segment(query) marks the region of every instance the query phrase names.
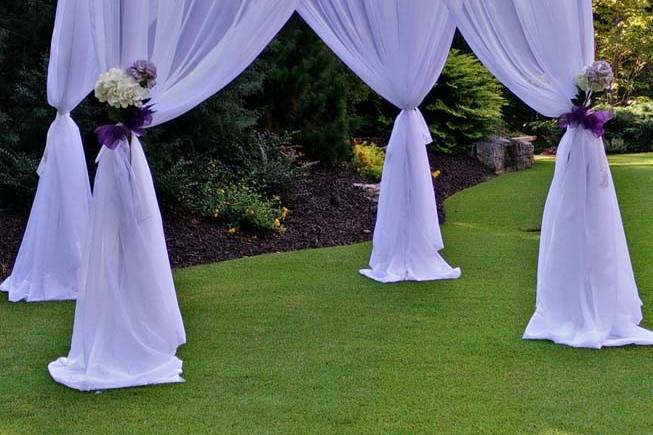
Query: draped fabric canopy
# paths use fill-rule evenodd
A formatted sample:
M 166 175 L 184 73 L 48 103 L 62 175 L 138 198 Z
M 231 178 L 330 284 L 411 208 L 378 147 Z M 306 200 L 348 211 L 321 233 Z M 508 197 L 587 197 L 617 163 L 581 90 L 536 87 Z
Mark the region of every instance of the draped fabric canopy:
M 222 89 L 254 60 L 296 9 L 336 55 L 373 89 L 400 109 L 386 153 L 370 268 L 360 272 L 380 282 L 457 278 L 461 270 L 450 267 L 438 253 L 443 247 L 425 144 L 433 140 L 418 107 L 441 73 L 456 26 L 488 69 L 526 103 L 545 116 L 556 117 L 570 110 L 577 73 L 594 59 L 591 0 L 298 0 L 142 0 L 58 0 L 48 76 L 48 100 L 59 112 L 48 134 L 34 206 L 12 276 L 0 288 L 9 292 L 10 300 L 44 300 L 78 298 L 70 355 L 50 364 L 52 377 L 76 389 L 92 389 L 181 381 L 181 361 L 175 357 L 176 347 L 185 342 L 185 334 L 176 298 L 152 178 L 140 142 L 135 136 L 113 150 L 101 149 L 92 202 L 79 130 L 68 114 L 91 90 L 98 74 L 116 66 L 124 68 L 140 58 L 152 61 L 158 68 L 157 85 L 151 90 L 155 125 L 174 119 Z M 638 327 L 641 311 L 612 180 L 601 140 L 582 128 L 569 128 L 560 144 L 554 177 L 544 212 L 538 274 L 536 310 L 524 338 L 545 338 L 573 346 L 596 347 L 629 343 L 653 344 L 651 333 Z

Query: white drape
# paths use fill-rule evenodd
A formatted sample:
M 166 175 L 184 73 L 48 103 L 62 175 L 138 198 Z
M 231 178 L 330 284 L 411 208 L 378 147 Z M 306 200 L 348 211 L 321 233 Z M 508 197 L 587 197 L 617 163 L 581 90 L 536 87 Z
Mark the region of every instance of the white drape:
M 538 270 L 536 310 L 523 336 L 528 339 L 548 339 L 571 346 L 596 348 L 633 343 L 640 344 L 653 344 L 653 334 L 637 326 L 641 320 L 641 302 L 638 296 L 616 196 L 602 140 L 581 128 L 569 128 L 563 138 L 557 151 L 555 172 L 543 214 Z M 456 24 L 474 52 L 492 73 L 525 102 L 545 116 L 557 117 L 573 108 L 570 100 L 576 95 L 576 77 L 583 67 L 594 62 L 592 0 L 485 1 L 481 0 L 446 0 Z
M 175 355 L 177 346 L 185 342 L 185 335 L 168 261 L 161 219 L 156 203 L 154 188 L 143 150 L 137 138 L 133 138 L 130 145 L 124 140 L 115 151 L 102 152 L 95 180 L 91 218 L 91 233 L 87 250 L 88 270 L 84 288 L 77 301 L 71 349 L 67 358 L 60 358 L 49 365 L 49 371 L 56 381 L 79 390 L 92 390 L 181 381 L 182 363 Z
M 168 260 L 160 214 L 148 165 L 139 140 L 133 136 L 129 145 L 125 140 L 114 152 L 104 147 L 100 155 L 93 200 L 91 230 L 89 243 L 86 287 L 78 297 L 70 356 L 50 363 L 49 370 L 54 379 L 73 388 L 89 390 L 181 381 L 181 362 L 175 355 L 177 346 L 185 342 L 185 335 Z M 156 123 L 162 123 L 187 111 L 225 86 L 249 65 L 289 18 L 296 6 L 293 0 L 221 0 L 213 2 L 153 0 L 142 1 L 91 0 L 91 23 L 101 71 L 117 66 L 126 67 L 138 59 L 150 59 L 158 68 L 157 84 L 152 92 Z
M 90 200 L 91 195 L 86 164 L 79 129 L 69 114 L 91 90 L 97 76 L 96 66 L 92 59 L 88 13 L 88 2 L 79 0 L 60 0 L 57 9 L 49 62 L 47 94 L 49 104 L 57 109 L 56 119 L 49 128 L 44 155 L 38 169 L 39 183 L 27 226 L 11 276 L 0 285 L 0 290 L 8 292 L 9 301 L 39 301 L 73 299 L 81 284 L 82 247 L 88 227 Z
M 413 0 L 408 4 L 399 0 L 301 0 L 298 12 L 340 59 L 374 90 L 402 110 L 395 123 L 385 158 L 370 267 L 360 272 L 380 282 L 458 278 L 461 270 L 451 268 L 437 252 L 443 248 L 429 164 L 425 146 L 432 141 L 429 129 L 417 107 L 434 85 L 445 63 L 455 29 L 443 2 L 428 0 Z

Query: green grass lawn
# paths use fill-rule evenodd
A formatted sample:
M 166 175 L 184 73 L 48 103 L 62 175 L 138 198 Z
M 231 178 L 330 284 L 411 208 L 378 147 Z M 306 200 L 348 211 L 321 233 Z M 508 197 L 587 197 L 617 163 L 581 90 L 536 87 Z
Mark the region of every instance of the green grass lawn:
M 358 275 L 357 270 L 367 262 L 370 244 L 255 257 L 177 271 L 175 276 L 189 341 L 178 353 L 185 362 L 185 384 L 82 393 L 58 385 L 48 377 L 47 363 L 68 351 L 74 307 L 72 303 L 9 304 L 3 295 L 0 304 L 0 433 L 46 432 L 77 433 L 101 432 L 344 433 L 488 432 L 587 433 L 644 433 L 653 431 L 653 348 L 638 347 L 592 350 L 573 349 L 548 343 L 520 340 L 534 307 L 539 221 L 553 166 L 551 160 L 540 160 L 533 170 L 506 175 L 460 193 L 446 201 L 448 221 L 443 227 L 447 260 L 464 271 L 458 281 L 380 285 Z M 653 154 L 613 157 L 612 165 L 643 303 L 646 326 L 653 327 L 653 232 Z

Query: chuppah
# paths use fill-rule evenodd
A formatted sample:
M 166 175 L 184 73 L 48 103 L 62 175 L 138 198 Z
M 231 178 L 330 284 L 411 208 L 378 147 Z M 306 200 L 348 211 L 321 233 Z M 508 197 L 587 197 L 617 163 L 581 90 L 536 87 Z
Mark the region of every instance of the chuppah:
M 630 344 L 653 345 L 653 333 L 638 326 L 643 317 L 616 196 L 601 137 L 610 113 L 595 108 L 595 96 L 611 86 L 611 68 L 603 62 L 595 62 L 591 0 L 415 0 L 408 3 L 396 0 L 242 0 L 191 1 L 59 0 L 48 73 L 48 102 L 59 111 L 47 139 L 34 206 L 12 276 L 0 286 L 13 301 L 77 299 L 70 354 L 49 364 L 53 379 L 80 391 L 182 381 L 182 362 L 174 355 L 186 337 L 173 283 L 154 186 L 141 141 L 146 130 L 185 113 L 219 91 L 247 68 L 296 10 L 332 51 L 364 82 L 401 110 L 393 129 L 384 166 L 370 267 L 360 273 L 380 283 L 460 278 L 462 269 L 449 265 L 440 253 L 444 245 L 438 224 L 435 200 L 425 145 L 433 141 L 418 106 L 437 81 L 457 28 L 487 69 L 524 102 L 546 117 L 558 118 L 566 133 L 560 144 L 555 173 L 544 211 L 538 266 L 536 310 L 524 334 L 524 339 L 546 339 L 569 346 L 597 348 Z M 91 198 L 79 131 L 69 113 L 94 87 L 96 97 L 107 105 L 110 123 L 95 130 L 103 146 L 97 159 L 98 169 Z

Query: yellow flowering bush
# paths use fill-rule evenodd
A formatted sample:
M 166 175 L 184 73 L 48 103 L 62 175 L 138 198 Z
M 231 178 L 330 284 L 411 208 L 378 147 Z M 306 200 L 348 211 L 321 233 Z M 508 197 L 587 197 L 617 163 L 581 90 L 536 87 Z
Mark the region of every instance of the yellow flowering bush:
M 241 227 L 259 230 L 271 230 L 281 234 L 286 233 L 283 223 L 289 212 L 287 208 L 281 206 L 279 196 L 268 200 L 258 192 L 247 185 L 228 185 L 216 188 L 209 183 L 203 187 L 202 201 L 204 208 L 203 214 L 224 220 L 232 225 L 229 231 L 232 235 Z
M 355 165 L 358 173 L 362 176 L 372 181 L 376 182 L 380 181 L 383 168 L 385 154 L 383 150 L 373 143 L 363 142 L 363 143 L 355 145 L 353 149 Z

